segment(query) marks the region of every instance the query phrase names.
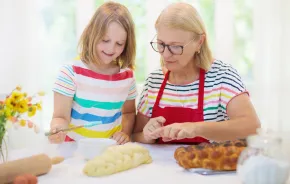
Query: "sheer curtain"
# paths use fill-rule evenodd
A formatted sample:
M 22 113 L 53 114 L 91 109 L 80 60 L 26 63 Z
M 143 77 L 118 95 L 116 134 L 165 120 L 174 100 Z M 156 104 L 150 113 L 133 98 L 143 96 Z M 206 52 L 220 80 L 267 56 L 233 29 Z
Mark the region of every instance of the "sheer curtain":
M 39 89 L 40 82 L 37 77 L 43 72 L 39 69 L 41 65 L 41 42 L 38 35 L 42 32 L 39 28 L 39 19 L 37 5 L 38 7 L 37 0 L 27 0 L 23 1 L 15 0 L 2 0 L 0 3 L 0 31 L 0 56 L 1 54 L 0 63 L 1 68 L 0 75 L 0 94 L 4 95 L 8 93 L 18 85 L 24 86 L 26 91 L 30 93 L 35 92 Z M 44 137 L 39 134 L 34 134 L 32 129 L 24 128 L 20 131 L 9 129 L 9 146 L 13 148 L 28 143 L 32 146 L 38 144 L 39 140 Z M 41 124 L 39 120 L 40 116 L 39 116 L 34 119 L 41 128 Z
M 0 5 L 0 19 L 1 23 L 0 26 L 1 30 L 0 39 L 0 56 L 1 54 L 0 63 L 1 67 L 0 76 L 1 85 L 0 89 L 0 93 L 7 93 L 12 89 L 18 84 L 22 84 L 26 83 L 31 88 L 36 85 L 32 82 L 27 82 L 35 77 L 38 73 L 37 67 L 41 64 L 39 58 L 40 57 L 39 42 L 37 35 L 39 34 L 37 27 L 37 16 L 36 12 L 37 0 L 28 0 L 24 1 L 12 0 L 1 0 Z
M 254 13 L 254 28 L 255 50 L 254 73 L 254 83 L 252 91 L 252 96 L 256 108 L 259 114 L 264 127 L 276 130 L 290 131 L 289 113 L 290 95 L 290 61 L 289 57 L 290 45 L 290 0 L 255 0 Z

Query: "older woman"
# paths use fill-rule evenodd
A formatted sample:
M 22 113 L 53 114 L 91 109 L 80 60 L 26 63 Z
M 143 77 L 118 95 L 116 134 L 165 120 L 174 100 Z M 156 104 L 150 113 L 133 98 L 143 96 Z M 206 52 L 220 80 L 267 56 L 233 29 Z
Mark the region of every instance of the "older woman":
M 137 119 L 133 136 L 134 141 L 145 143 L 171 143 L 198 144 L 203 142 L 232 140 L 244 138 L 251 134 L 256 133 L 256 129 L 260 127 L 259 120 L 251 103 L 248 94 L 239 74 L 232 66 L 221 61 L 213 58 L 210 50 L 208 44 L 206 32 L 202 21 L 195 8 L 188 4 L 184 3 L 176 3 L 169 6 L 161 13 L 156 22 L 155 26 L 157 34 L 150 43 L 151 43 L 153 50 L 161 54 L 162 68 L 156 70 L 149 74 L 143 89 L 138 106 Z

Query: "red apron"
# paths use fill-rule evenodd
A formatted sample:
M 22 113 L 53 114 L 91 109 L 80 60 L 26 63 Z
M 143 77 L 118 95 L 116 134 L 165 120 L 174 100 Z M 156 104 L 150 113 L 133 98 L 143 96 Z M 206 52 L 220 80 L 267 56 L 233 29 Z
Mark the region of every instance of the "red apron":
M 202 69 L 200 69 L 200 79 L 199 83 L 198 100 L 198 107 L 199 108 L 195 109 L 180 107 L 165 107 L 163 108 L 159 107 L 159 103 L 161 99 L 164 90 L 168 79 L 169 77 L 169 70 L 166 74 L 160 89 L 155 103 L 153 107 L 152 114 L 152 118 L 160 116 L 163 116 L 166 120 L 166 121 L 163 126 L 169 125 L 174 123 L 193 122 L 191 123 L 198 122 L 203 122 L 204 120 L 203 108 L 204 96 L 204 91 L 205 71 Z M 208 140 L 201 137 L 196 137 L 194 138 L 189 138 L 178 140 L 174 140 L 166 142 L 164 142 L 161 137 L 157 141 L 157 143 L 162 144 L 175 143 L 192 144 L 196 144 L 204 142 L 209 142 Z

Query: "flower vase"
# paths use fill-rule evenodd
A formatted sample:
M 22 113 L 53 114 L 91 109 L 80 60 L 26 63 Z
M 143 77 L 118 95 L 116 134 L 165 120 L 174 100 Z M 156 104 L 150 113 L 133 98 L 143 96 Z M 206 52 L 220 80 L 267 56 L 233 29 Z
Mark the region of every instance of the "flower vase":
M 8 159 L 8 134 L 6 131 L 5 134 L 0 137 L 0 163 L 3 163 L 7 161 Z

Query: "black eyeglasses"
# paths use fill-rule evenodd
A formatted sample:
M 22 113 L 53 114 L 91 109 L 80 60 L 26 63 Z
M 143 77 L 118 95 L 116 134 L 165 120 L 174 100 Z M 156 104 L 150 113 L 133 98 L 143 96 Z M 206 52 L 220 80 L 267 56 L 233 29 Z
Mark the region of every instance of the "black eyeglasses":
M 183 50 L 188 44 L 194 40 L 195 40 L 195 38 L 193 39 L 186 44 L 182 46 L 180 45 L 170 45 L 163 43 L 155 42 L 151 41 L 150 43 L 154 51 L 158 52 L 159 53 L 163 53 L 166 47 L 167 47 L 171 54 L 176 55 L 181 55 L 183 54 Z M 155 35 L 153 39 L 152 40 L 157 36 Z

